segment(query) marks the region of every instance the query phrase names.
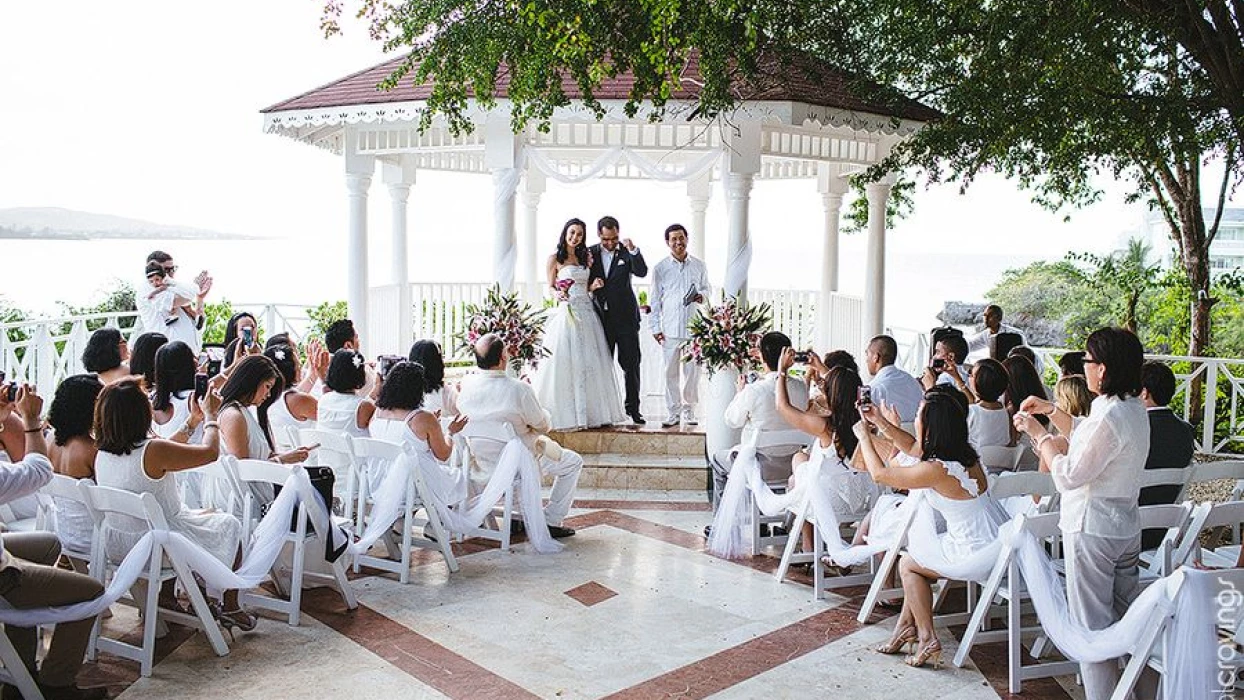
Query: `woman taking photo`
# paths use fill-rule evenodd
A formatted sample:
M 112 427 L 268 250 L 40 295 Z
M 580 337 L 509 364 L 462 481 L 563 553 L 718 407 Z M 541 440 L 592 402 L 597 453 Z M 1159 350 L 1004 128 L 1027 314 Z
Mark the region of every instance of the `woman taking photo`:
M 1138 503 L 1140 479 L 1148 454 L 1150 440 L 1147 410 L 1139 396 L 1142 386 L 1143 347 L 1136 335 L 1122 328 L 1102 328 L 1089 335 L 1083 359 L 1087 388 L 1096 395 L 1088 416 L 1072 430 L 1073 418 L 1054 403 L 1035 396 L 1024 400 L 1014 426 L 1029 436 L 1040 456 L 1040 470 L 1050 473 L 1061 496 L 1060 519 L 1066 562 L 1068 604 L 1073 619 L 1093 630 L 1106 628 L 1118 620 L 1139 591 L 1138 563 L 1141 546 Z M 1120 677 L 1116 660 L 1080 665 L 1087 700 L 1108 699 Z M 1063 437 L 1051 435 L 1035 416 L 1048 416 Z
M 456 404 L 457 392 L 452 386 L 445 384 L 443 355 L 439 344 L 432 340 L 419 340 L 413 344 L 409 353 L 408 360 L 423 367 L 425 392 L 422 408 L 441 417 L 458 416 Z
M 258 344 L 258 327 L 256 319 L 249 312 L 239 312 L 231 317 L 227 322 L 224 340 L 225 350 L 224 364 L 228 365 L 233 363 L 236 356 L 244 355 L 249 346 Z M 249 333 L 250 343 L 245 345 L 241 342 Z
M 55 473 L 75 479 L 94 479 L 97 448 L 92 432 L 96 402 L 103 386 L 95 375 L 84 374 L 67 377 L 57 388 L 47 416 L 48 423 L 53 431 L 53 441 L 47 451 Z M 93 519 L 79 501 L 55 498 L 57 536 L 65 548 L 79 552 L 90 552 L 93 535 Z
M 441 502 L 446 505 L 457 503 L 466 495 L 466 477 L 463 471 L 446 466 L 452 449 L 450 438 L 464 427 L 467 421 L 466 416 L 459 416 L 449 423 L 447 436 L 435 415 L 421 406 L 426 392 L 422 368 L 416 363 L 403 361 L 392 367 L 385 377 L 376 403 L 377 410 L 370 427 L 372 437 L 403 445 L 406 450 L 419 456 L 426 483 Z M 370 485 L 373 491 L 378 488 L 383 475 L 377 475 Z
M 932 583 L 944 577 L 933 565 L 945 568 L 966 563 L 995 542 L 997 533 L 996 519 L 990 515 L 988 500 L 984 496 L 989 482 L 976 454 L 969 442 L 965 407 L 955 398 L 943 392 L 928 391 L 916 415 L 914 438 L 881 417 L 876 409 L 863 412 L 864 421 L 854 427 L 868 471 L 878 484 L 911 492 L 910 499 L 918 494 L 946 520 L 946 531 L 918 543 L 914 539 L 898 562 L 904 595 L 902 610 L 890 641 L 876 649 L 883 654 L 896 654 L 909 645 L 916 645 L 915 651 L 904 660 L 908 665 L 918 667 L 930 662 L 939 667 L 943 650 L 934 629 Z M 883 436 L 902 446 L 916 440 L 922 458 L 916 459 L 901 453 L 883 455 L 867 423 L 875 423 Z M 992 557 L 984 564 L 992 566 Z
M 186 445 L 160 439 L 149 439 L 151 423 L 151 405 L 139 382 L 130 378 L 105 386 L 97 401 L 94 426 L 98 449 L 95 468 L 97 482 L 101 485 L 141 494 L 152 493 L 159 504 L 171 530 L 185 536 L 224 564 L 236 568 L 241 562 L 240 523 L 234 516 L 226 513 L 191 510 L 182 503 L 173 474 L 212 463 L 219 456 L 219 439 L 216 419 L 220 404 L 218 396 L 211 394 L 200 401 L 200 409 L 206 418 L 203 445 Z M 147 531 L 146 523 L 118 514 L 108 514 L 105 520 L 104 536 L 107 556 L 118 563 Z M 237 628 L 247 631 L 255 628 L 257 619 L 240 607 L 237 590 L 224 591 L 222 606 L 214 609 L 218 619 L 227 629 Z M 161 587 L 159 606 L 184 613 L 174 594 L 174 581 L 170 580 Z
M 104 385 L 130 375 L 130 371 L 127 364 L 130 354 L 127 342 L 119 330 L 112 328 L 101 328 L 92 333 L 83 352 L 82 360 L 85 371 L 96 374 Z

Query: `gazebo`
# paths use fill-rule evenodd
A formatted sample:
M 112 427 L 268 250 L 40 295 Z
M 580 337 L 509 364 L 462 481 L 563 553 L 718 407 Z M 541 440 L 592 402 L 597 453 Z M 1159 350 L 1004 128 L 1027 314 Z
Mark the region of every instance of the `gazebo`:
M 263 129 L 328 150 L 343 159 L 349 205 L 348 310 L 373 349 L 404 348 L 413 340 L 412 314 L 401 313 L 396 326 L 367 318 L 369 292 L 367 198 L 378 164 L 389 191 L 393 217 L 392 282 L 400 309 L 411 309 L 407 254 L 407 200 L 418 170 L 490 174 L 494 189 L 493 279 L 506 289 L 541 279 L 535 244 L 538 206 L 549 179 L 569 184 L 595 177 L 685 182 L 690 212 L 692 254 L 703 259 L 706 243 L 705 218 L 714 180 L 722 184 L 727 207 L 725 292 L 746 296 L 750 253 L 748 217 L 753 182 L 760 179 L 816 179 L 823 204 L 824 230 L 821 285 L 815 328 L 820 348 L 883 332 L 886 210 L 894 174 L 865 187 L 869 207 L 866 277 L 862 309 L 854 308 L 847 318 L 831 320 L 838 283 L 839 218 L 850 175 L 883 161 L 895 145 L 938 116 L 937 111 L 907 99 L 868 100 L 855 92 L 848 77 L 827 64 L 806 57 L 793 62 L 771 62 L 764 78 L 738 87 L 742 102 L 727 119 L 713 121 L 691 116 L 700 72 L 694 57 L 688 64 L 683 83 L 656 120 L 649 107 L 630 118 L 622 111 L 631 82 L 626 74 L 607 80 L 594 94 L 606 110 L 602 119 L 582 104 L 580 88 L 568 78 L 562 87 L 571 104 L 556 110 L 546 131 L 532 126 L 513 132 L 505 78 L 498 80 L 495 107 L 487 110 L 473 102 L 467 111 L 475 130 L 455 135 L 440 118 L 422 133 L 417 125 L 431 87 L 407 81 L 387 92 L 376 88 L 404 59 L 395 58 L 263 109 Z M 524 227 L 520 242 L 516 222 L 516 194 L 523 195 Z

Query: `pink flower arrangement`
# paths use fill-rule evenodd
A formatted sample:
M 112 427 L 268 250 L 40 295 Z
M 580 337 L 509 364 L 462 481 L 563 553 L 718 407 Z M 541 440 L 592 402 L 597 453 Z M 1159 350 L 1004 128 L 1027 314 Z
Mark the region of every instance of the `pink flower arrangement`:
M 547 353 L 542 344 L 545 319 L 543 310 L 534 310 L 531 305 L 521 301 L 517 292 L 502 293 L 497 284 L 487 290 L 484 302 L 478 305 L 471 304 L 466 307 L 466 327 L 461 336 L 463 350 L 470 353 L 475 343 L 485 334 L 494 333 L 500 336 L 512 361 L 516 364 L 528 364 L 534 369 Z
M 683 344 L 683 355 L 685 359 L 705 367 L 710 376 L 720 370 L 731 368 L 741 371 L 756 368 L 756 363 L 753 351 L 758 344 L 762 333 L 770 326 L 772 319 L 771 307 L 767 304 L 752 306 L 741 305 L 733 297 L 719 304 L 700 311 L 689 323 L 689 340 Z

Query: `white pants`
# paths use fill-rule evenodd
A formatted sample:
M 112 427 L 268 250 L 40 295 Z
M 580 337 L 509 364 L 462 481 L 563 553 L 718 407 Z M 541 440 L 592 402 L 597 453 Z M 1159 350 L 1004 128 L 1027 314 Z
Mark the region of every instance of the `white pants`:
M 669 417 L 678 417 L 683 410 L 693 411 L 698 401 L 698 389 L 700 370 L 699 364 L 682 360 L 681 339 L 666 338 L 663 348 L 665 367 L 667 409 Z
M 1065 533 L 1065 547 L 1068 602 L 1072 618 L 1092 630 L 1099 630 L 1110 626 L 1120 619 L 1140 591 L 1138 567 L 1141 544 L 1139 532 L 1134 538 L 1107 538 L 1077 533 Z M 1117 658 L 1102 662 L 1080 664 L 1086 700 L 1108 700 L 1121 677 Z
M 578 453 L 568 449 L 561 449 L 559 457 L 555 460 L 547 454 L 541 456 L 539 460 L 542 473 L 554 477 L 549 503 L 544 510 L 546 520 L 549 525 L 560 525 L 566 516 L 573 502 L 576 488 L 585 461 Z

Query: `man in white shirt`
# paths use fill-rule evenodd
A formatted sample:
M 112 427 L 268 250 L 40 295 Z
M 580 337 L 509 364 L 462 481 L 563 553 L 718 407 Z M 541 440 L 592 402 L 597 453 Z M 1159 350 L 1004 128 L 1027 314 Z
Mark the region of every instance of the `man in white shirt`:
M 967 343 L 962 335 L 955 334 L 944 337 L 935 344 L 933 359 L 930 366 L 925 368 L 921 383 L 926 390 L 935 385 L 947 384 L 956 385 L 955 379 L 951 376 L 951 372 L 957 372 L 962 383 L 966 383 L 970 375 L 968 369 L 964 364 L 964 358 L 968 355 Z
M 971 361 L 991 356 L 991 341 L 998 333 L 1013 333 L 1020 337 L 1022 345 L 1027 345 L 1026 337 L 1018 328 L 1002 323 L 1003 311 L 1001 307 L 995 304 L 990 304 L 983 310 L 982 319 L 985 326 L 983 330 L 967 339 L 968 352 L 960 361 Z
M 561 526 L 573 502 L 575 489 L 584 463 L 582 457 L 574 451 L 563 448 L 544 434 L 550 429 L 550 416 L 540 405 L 530 384 L 508 376 L 505 369 L 509 361 L 509 355 L 500 337 L 491 333 L 483 336 L 475 344 L 474 351 L 479 371 L 463 378 L 457 401 L 458 412 L 472 421 L 505 422 L 511 425 L 516 434 L 537 457 L 543 474 L 555 476 L 548 505 L 544 510 L 550 533 L 555 539 L 575 535 L 574 529 Z
M 0 537 L 0 596 L 13 608 L 25 609 L 76 604 L 93 600 L 103 593 L 103 586 L 93 578 L 56 567 L 61 546 L 55 534 L 48 532 L 9 532 Z M 95 618 L 88 619 L 57 624 L 47 653 L 40 668 L 36 669 L 37 634 L 35 628 L 5 625 L 5 633 L 48 700 L 71 698 L 77 700 L 103 698 L 107 695 L 104 687 L 86 690 L 76 687 L 76 676 L 82 664 Z M 8 384 L 0 387 L 0 425 L 4 425 L 15 407 L 25 432 L 26 456 L 18 463 L 0 462 L 0 504 L 35 493 L 50 481 L 53 473 L 42 431 L 41 411 L 43 403 L 32 386 L 27 385 L 19 391 L 15 404 L 7 401 Z M 15 688 L 5 686 L 1 698 L 20 697 Z
M 673 224 L 665 230 L 665 239 L 672 255 L 654 266 L 653 275 L 650 318 L 652 330 L 658 343 L 663 346 L 666 375 L 667 416 L 663 423 L 667 428 L 684 420 L 691 425 L 696 424 L 695 405 L 698 401 L 699 365 L 683 360 L 681 344 L 689 338 L 688 325 L 711 291 L 704 262 L 687 253 L 688 234 L 681 224 Z
M 759 344 L 760 354 L 767 371 L 750 382 L 747 375 L 740 376 L 738 392 L 727 408 L 723 418 L 730 428 L 743 428 L 743 442 L 759 431 L 786 431 L 795 429 L 777 412 L 776 395 L 778 381 L 785 381 L 791 405 L 805 411 L 808 404 L 808 387 L 802 380 L 783 376 L 776 370 L 783 349 L 792 346 L 790 338 L 781 332 L 769 332 L 762 337 Z M 774 450 L 758 454 L 762 478 L 767 482 L 788 479 L 792 472 L 791 458 L 796 450 Z M 713 503 L 715 508 L 723 490 L 737 452 L 732 448 L 719 451 L 712 456 L 714 486 Z
M 894 366 L 897 359 L 897 342 L 889 335 L 880 335 L 871 339 L 865 351 L 865 368 L 872 377 L 870 382 L 872 402 L 878 405 L 882 403 L 888 404 L 897 410 L 903 423 L 910 423 L 914 421 L 920 403 L 923 398 L 924 390 L 917 379 Z
M 146 281 L 137 287 L 135 298 L 137 310 L 144 329 L 165 334 L 170 342 L 178 340 L 186 343 L 197 356 L 201 348 L 201 331 L 205 320 L 204 309 L 206 296 L 210 291 L 213 281 L 206 271 L 202 271 L 191 286 L 173 279 L 178 267 L 169 253 L 157 250 L 148 255 L 147 264 L 156 263 L 162 267 L 166 276 L 163 287 L 154 290 Z M 174 302 L 179 299 L 194 300 L 190 303 L 176 308 Z

